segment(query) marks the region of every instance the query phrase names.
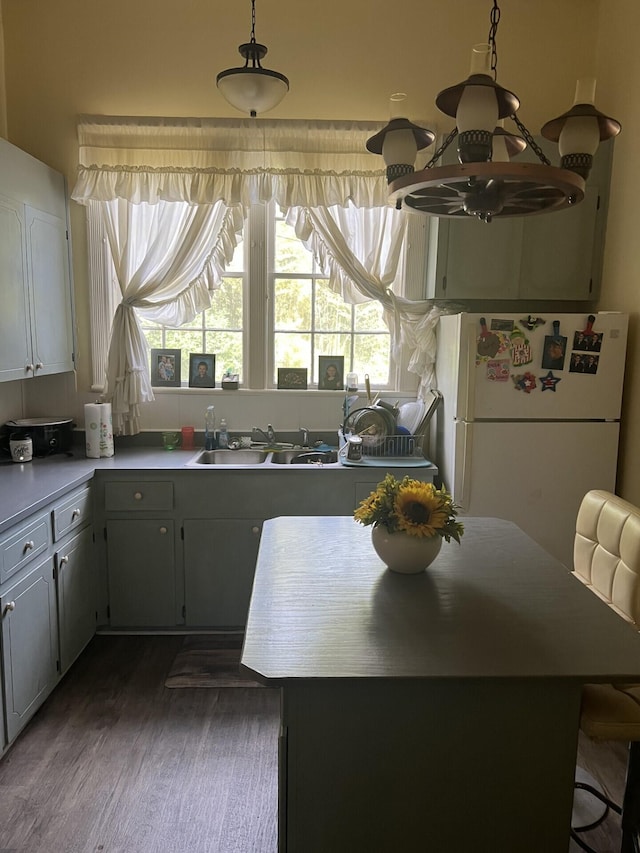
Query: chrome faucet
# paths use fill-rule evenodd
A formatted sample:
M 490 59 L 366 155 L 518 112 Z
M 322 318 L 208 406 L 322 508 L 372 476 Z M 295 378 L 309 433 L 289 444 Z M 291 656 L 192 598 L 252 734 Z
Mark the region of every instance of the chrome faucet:
M 301 439 L 301 446 L 305 448 L 309 446 L 309 430 L 304 427 L 300 427 Z
M 275 432 L 271 424 L 267 424 L 267 432 L 258 427 L 253 427 L 253 431 L 261 434 L 266 440 L 268 444 L 273 445 L 277 443 L 277 440 Z

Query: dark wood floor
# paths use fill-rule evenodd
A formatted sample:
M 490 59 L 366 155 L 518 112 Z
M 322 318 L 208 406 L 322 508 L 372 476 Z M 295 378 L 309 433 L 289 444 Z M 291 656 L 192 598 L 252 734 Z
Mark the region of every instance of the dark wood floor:
M 277 741 L 279 726 L 279 696 L 276 690 L 259 688 L 205 689 L 166 689 L 163 682 L 183 637 L 98 637 L 94 640 L 0 764 L 0 851 L 31 853 L 275 853 L 277 833 Z
M 0 853 L 275 853 L 277 846 L 277 741 L 279 725 L 279 698 L 276 690 L 248 688 L 217 689 L 165 689 L 164 679 L 182 643 L 182 636 L 136 637 L 99 636 L 93 642 L 0 763 Z M 595 744 L 580 736 L 579 764 L 598 778 L 612 798 L 620 802 L 626 764 L 625 745 Z M 585 837 L 599 853 L 617 853 L 620 848 L 619 820 L 612 814 L 602 826 Z

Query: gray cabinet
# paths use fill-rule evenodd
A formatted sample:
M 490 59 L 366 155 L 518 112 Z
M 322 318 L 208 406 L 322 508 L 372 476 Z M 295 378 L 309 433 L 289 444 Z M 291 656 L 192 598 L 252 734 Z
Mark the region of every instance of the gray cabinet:
M 0 612 L 2 620 L 2 652 L 6 734 L 8 743 L 12 741 L 51 691 L 57 682 L 57 638 L 56 601 L 53 574 L 52 556 L 48 555 L 31 566 L 26 574 L 16 575 L 21 579 L 3 587 L 0 596 Z
M 96 626 L 96 606 L 95 602 L 96 588 L 94 562 L 91 557 L 93 545 L 93 531 L 91 527 L 86 527 L 78 534 L 70 538 L 57 549 L 54 555 L 58 606 L 60 652 L 60 664 L 61 674 L 65 673 L 80 654 L 95 634 Z
M 116 628 L 163 628 L 175 626 L 181 619 L 177 616 L 176 595 L 175 542 L 174 521 L 170 518 L 160 518 L 146 519 L 110 519 L 106 523 L 110 626 Z
M 174 516 L 174 483 L 168 480 L 161 481 L 146 476 L 109 480 L 104 483 L 104 499 L 107 576 L 110 626 L 114 628 L 170 628 L 183 623 L 181 595 L 179 600 L 177 586 L 175 521 Z
M 74 370 L 74 341 L 72 297 L 65 182 L 63 176 L 4 140 L 0 140 L 0 279 L 3 283 L 3 311 L 0 317 L 0 381 L 20 379 Z
M 60 676 L 80 653 L 95 633 L 95 563 L 93 551 L 91 487 L 83 485 L 6 532 L 0 539 L 0 617 L 2 621 L 2 680 L 4 699 L 4 715 L 5 745 L 13 740 L 55 686 Z
M 587 185 L 585 199 L 575 207 L 547 214 L 499 219 L 487 224 L 469 217 L 452 219 L 429 217 L 429 259 L 427 275 L 427 296 L 444 299 L 593 300 L 599 293 L 613 151 L 613 141 L 607 141 L 598 149 Z M 557 150 L 545 140 L 537 140 L 552 162 L 558 162 Z M 536 156 L 526 150 L 518 159 L 533 161 Z M 454 156 L 448 149 L 449 160 Z
M 186 627 L 199 627 L 236 628 L 245 626 L 249 604 L 262 524 L 262 519 L 226 519 L 220 520 L 188 519 L 184 522 L 185 607 Z

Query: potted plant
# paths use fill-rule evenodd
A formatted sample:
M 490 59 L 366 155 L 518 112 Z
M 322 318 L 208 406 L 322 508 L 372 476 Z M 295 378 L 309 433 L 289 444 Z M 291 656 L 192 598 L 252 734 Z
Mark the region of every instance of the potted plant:
M 432 483 L 427 483 L 405 476 L 400 482 L 389 472 L 366 499 L 362 501 L 354 513 L 355 520 L 364 525 L 372 525 L 372 544 L 383 562 L 393 571 L 404 573 L 416 573 L 424 570 L 438 556 L 443 540 L 450 542 L 452 538 L 459 543 L 464 531 L 463 524 L 457 520 L 458 508 L 444 487 L 439 489 Z

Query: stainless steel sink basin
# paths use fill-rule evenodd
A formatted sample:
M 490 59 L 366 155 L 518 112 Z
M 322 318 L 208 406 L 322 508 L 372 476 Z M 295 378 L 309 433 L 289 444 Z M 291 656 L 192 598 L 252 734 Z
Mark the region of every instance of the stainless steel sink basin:
M 300 464 L 315 465 L 332 464 L 337 462 L 337 451 L 302 450 L 292 450 L 278 451 L 273 453 L 271 462 L 277 464 Z
M 225 449 L 219 450 L 202 450 L 186 465 L 238 465 L 249 466 L 263 464 L 266 460 L 268 454 L 262 450 L 250 449 L 229 450 Z

